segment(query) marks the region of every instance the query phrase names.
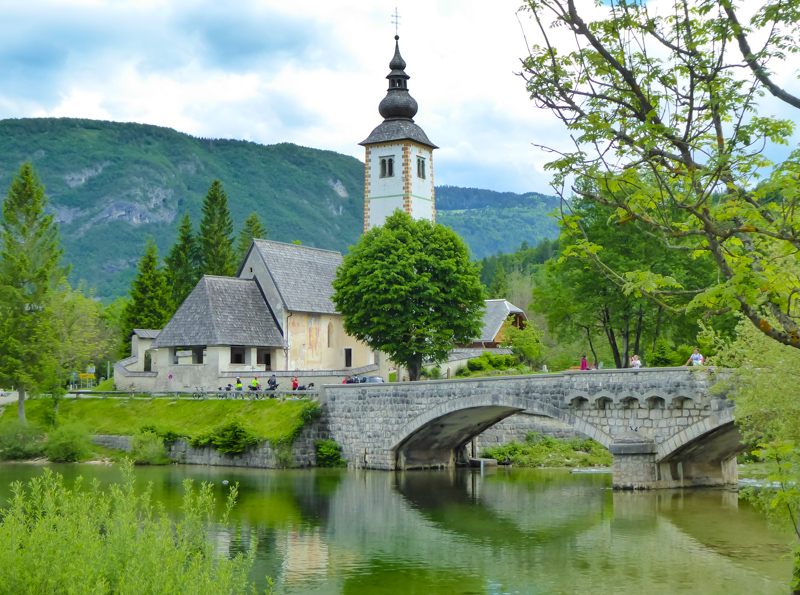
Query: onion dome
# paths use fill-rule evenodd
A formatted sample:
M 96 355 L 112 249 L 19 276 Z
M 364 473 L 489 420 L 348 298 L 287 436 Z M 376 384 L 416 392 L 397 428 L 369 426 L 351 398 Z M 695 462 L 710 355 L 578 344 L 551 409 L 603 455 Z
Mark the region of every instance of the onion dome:
M 395 35 L 395 53 L 389 65 L 391 71 L 386 77 L 389 81 L 389 87 L 386 95 L 379 105 L 379 113 L 384 118 L 384 122 L 374 130 L 366 140 L 359 144 L 363 145 L 396 140 L 410 139 L 433 148 L 438 148 L 433 145 L 419 126 L 414 123 L 413 119 L 418 110 L 418 105 L 415 99 L 409 95 L 407 82 L 410 77 L 405 73 L 406 62 L 402 58 L 399 48 L 399 36 Z

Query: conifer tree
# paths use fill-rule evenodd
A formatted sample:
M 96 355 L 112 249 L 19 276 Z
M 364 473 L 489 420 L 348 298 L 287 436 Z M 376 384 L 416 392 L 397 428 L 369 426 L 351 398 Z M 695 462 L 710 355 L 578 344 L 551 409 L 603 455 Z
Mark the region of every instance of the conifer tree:
M 122 344 L 120 350 L 120 357 L 127 357 L 130 353 L 131 337 L 134 328 L 151 329 L 161 329 L 169 320 L 172 313 L 171 302 L 171 294 L 164 269 L 159 267 L 158 249 L 152 241 L 148 241 L 144 254 L 137 266 L 138 272 L 131 284 L 129 300 L 123 313 L 122 336 Z
M 508 289 L 506 279 L 505 270 L 502 265 L 498 265 L 495 271 L 495 273 L 487 292 L 490 299 L 507 299 L 508 295 Z
M 194 288 L 199 278 L 199 255 L 198 241 L 193 232 L 191 220 L 187 211 L 181 220 L 178 230 L 178 237 L 175 243 L 171 248 L 165 260 L 167 278 L 171 288 L 172 312 L 176 311 Z
M 54 335 L 52 303 L 56 288 L 69 270 L 60 266 L 63 249 L 60 245 L 59 231 L 53 214 L 45 215 L 47 201 L 43 186 L 30 163 L 25 162 L 15 178 L 2 205 L 0 267 L 0 381 L 19 390 L 18 413 L 20 422 L 26 423 L 24 402 L 27 394 L 36 394 L 42 389 L 50 389 L 57 379 L 56 342 Z
M 257 214 L 255 212 L 248 216 L 244 223 L 243 227 L 240 231 L 237 246 L 237 253 L 239 261 L 243 259 L 252 242 L 253 239 L 266 239 L 268 235 L 268 230 L 261 222 Z
M 200 249 L 201 275 L 210 275 L 231 276 L 235 274 L 237 265 L 233 236 L 234 228 L 232 219 L 227 203 L 227 196 L 220 181 L 215 179 L 212 183 L 204 200 L 200 225 L 199 240 Z

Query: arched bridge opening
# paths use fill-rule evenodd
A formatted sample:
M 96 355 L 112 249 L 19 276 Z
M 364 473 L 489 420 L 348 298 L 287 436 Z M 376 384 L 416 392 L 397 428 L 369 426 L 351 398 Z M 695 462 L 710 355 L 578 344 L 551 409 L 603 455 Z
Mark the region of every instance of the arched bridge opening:
M 523 410 L 522 408 L 497 405 L 488 405 L 455 410 L 422 423 L 394 448 L 397 469 L 415 469 L 450 466 L 466 462 L 465 446 L 474 438 L 496 423 Z

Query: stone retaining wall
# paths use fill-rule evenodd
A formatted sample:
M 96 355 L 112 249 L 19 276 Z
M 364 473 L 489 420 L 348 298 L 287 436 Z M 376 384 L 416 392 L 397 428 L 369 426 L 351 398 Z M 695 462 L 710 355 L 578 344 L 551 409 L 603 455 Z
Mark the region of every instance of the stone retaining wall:
M 269 442 L 265 442 L 252 449 L 240 454 L 221 453 L 211 446 L 196 448 L 190 446 L 185 439 L 181 438 L 170 445 L 168 455 L 172 459 L 186 464 L 276 469 L 283 467 L 280 457 L 280 449 L 273 448 Z M 312 426 L 304 428 L 291 450 L 291 467 L 310 467 L 316 464 L 315 441 L 330 438 L 324 413 L 322 418 Z M 109 448 L 131 452 L 131 436 L 96 435 L 93 439 L 96 444 Z

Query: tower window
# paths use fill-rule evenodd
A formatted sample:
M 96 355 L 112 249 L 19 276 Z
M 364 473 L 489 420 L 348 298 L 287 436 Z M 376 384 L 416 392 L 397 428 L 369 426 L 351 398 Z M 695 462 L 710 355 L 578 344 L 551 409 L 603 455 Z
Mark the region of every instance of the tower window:
M 425 179 L 426 175 L 425 174 L 425 158 L 417 156 L 417 176 L 420 178 Z
M 394 177 L 393 166 L 393 157 L 380 157 L 380 178 L 390 177 Z

